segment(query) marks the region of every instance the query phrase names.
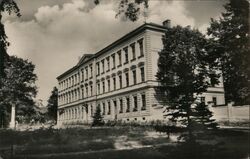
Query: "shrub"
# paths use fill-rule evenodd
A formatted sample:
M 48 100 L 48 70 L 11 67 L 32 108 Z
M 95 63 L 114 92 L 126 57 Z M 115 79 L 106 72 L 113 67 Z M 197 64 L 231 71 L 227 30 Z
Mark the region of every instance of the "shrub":
M 103 116 L 102 118 L 100 107 L 97 107 L 96 111 L 93 117 L 93 121 L 92 126 L 103 126 L 104 125 Z

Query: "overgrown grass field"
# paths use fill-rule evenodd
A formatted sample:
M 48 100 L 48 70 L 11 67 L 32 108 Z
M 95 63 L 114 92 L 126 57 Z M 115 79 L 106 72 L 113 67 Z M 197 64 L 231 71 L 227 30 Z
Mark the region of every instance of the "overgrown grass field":
M 177 143 L 175 139 L 178 134 L 171 134 L 168 140 L 166 133 L 160 133 L 149 127 L 138 127 L 126 126 L 122 127 L 77 128 L 57 129 L 41 129 L 33 131 L 24 131 L 0 130 L 0 155 L 1 157 L 9 158 L 10 154 L 2 152 L 1 148 L 9 148 L 14 145 L 14 158 L 35 158 L 62 159 L 67 158 L 76 159 L 80 158 L 101 159 L 134 159 L 164 158 L 168 159 L 181 158 L 202 158 L 225 158 L 230 159 L 243 158 L 247 159 L 249 152 L 249 132 L 236 131 L 230 130 L 219 130 L 213 133 L 213 140 L 217 141 L 218 145 L 205 146 L 201 144 L 184 146 Z M 202 143 L 211 142 L 211 139 L 205 139 Z M 188 147 L 193 147 L 191 152 Z

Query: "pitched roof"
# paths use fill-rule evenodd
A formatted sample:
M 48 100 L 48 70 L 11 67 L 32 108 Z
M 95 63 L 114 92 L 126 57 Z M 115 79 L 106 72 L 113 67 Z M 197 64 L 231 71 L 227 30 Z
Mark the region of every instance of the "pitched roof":
M 92 57 L 93 56 L 95 55 L 93 54 L 84 54 L 79 61 L 77 65 L 81 65 L 82 64 Z
M 108 51 L 112 49 L 123 42 L 132 37 L 139 34 L 140 33 L 147 29 L 156 31 L 163 32 L 167 29 L 166 28 L 165 26 L 153 23 L 146 23 L 133 30 L 117 40 L 112 43 L 106 47 L 99 51 L 95 54 L 85 54 L 80 60 L 77 65 L 71 68 L 56 78 L 58 79 L 58 80 L 62 78 L 68 74 L 72 72 L 83 64 L 94 58 L 99 56 Z

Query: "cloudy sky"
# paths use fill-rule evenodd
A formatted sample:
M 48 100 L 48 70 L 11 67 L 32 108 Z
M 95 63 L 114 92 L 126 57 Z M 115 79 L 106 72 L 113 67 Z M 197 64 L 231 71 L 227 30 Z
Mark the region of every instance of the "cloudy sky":
M 75 65 L 79 58 L 86 53 L 94 53 L 106 46 L 145 22 L 143 16 L 138 22 L 129 22 L 119 18 L 115 18 L 117 7 L 117 0 L 102 0 L 101 4 L 97 6 L 93 5 L 93 0 L 16 0 L 21 11 L 22 17 L 18 18 L 11 16 L 5 16 L 4 19 L 5 28 L 11 45 L 8 49 L 9 55 L 16 55 L 23 58 L 28 59 L 36 65 L 36 72 L 38 76 L 37 86 L 39 87 L 37 99 L 42 99 L 45 105 L 53 86 L 57 86 L 57 82 L 56 77 L 71 67 Z M 147 22 L 160 23 L 166 19 L 171 19 L 172 25 L 180 25 L 184 26 L 189 25 L 199 29 L 204 32 L 209 23 L 211 17 L 218 18 L 223 10 L 223 6 L 228 0 L 202 0 L 198 1 L 192 0 L 185 1 L 177 0 L 150 0 L 149 5 Z

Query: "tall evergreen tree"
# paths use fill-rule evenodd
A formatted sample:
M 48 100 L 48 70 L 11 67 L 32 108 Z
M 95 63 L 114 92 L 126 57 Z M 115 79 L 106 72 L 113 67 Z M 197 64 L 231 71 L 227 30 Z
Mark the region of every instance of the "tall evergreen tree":
M 99 106 L 96 108 L 96 109 L 95 113 L 93 117 L 92 127 L 93 126 L 103 126 L 104 124 L 103 118 L 101 114 L 101 110 Z
M 233 101 L 239 104 L 249 104 L 250 102 L 250 65 L 250 60 L 249 29 L 249 1 L 245 0 L 231 0 L 224 6 L 226 10 L 223 14 L 222 12 L 222 17 L 218 20 L 212 19 L 210 27 L 208 29 L 208 34 L 211 38 L 218 45 L 214 49 L 220 48 L 221 51 L 220 54 L 221 55 L 220 60 L 222 67 L 224 82 L 225 93 L 227 101 Z
M 54 87 L 48 100 L 48 106 L 47 104 L 48 113 L 49 117 L 53 120 L 57 121 L 57 117 L 58 103 L 58 89 L 55 87 Z
M 205 128 L 207 125 L 199 120 L 198 120 L 200 115 L 206 118 L 206 122 L 213 122 L 210 118 L 210 111 L 205 107 L 202 109 L 196 108 L 196 111 L 193 107 L 197 107 L 197 99 L 199 95 L 206 91 L 208 87 L 212 84 L 218 83 L 218 79 L 219 75 L 215 73 L 217 68 L 216 61 L 216 56 L 210 56 L 208 48 L 212 44 L 197 30 L 193 30 L 189 27 L 176 26 L 168 29 L 162 39 L 163 43 L 163 50 L 159 53 L 158 68 L 157 77 L 161 84 L 162 85 L 161 90 L 164 95 L 168 105 L 167 109 L 168 111 L 167 115 L 171 120 L 179 122 L 187 128 L 189 134 L 188 139 L 193 139 L 193 129 L 194 123 L 204 124 Z M 202 112 L 198 111 L 202 110 Z
M 209 109 L 207 104 L 206 106 L 204 102 L 197 102 L 195 107 L 193 111 L 194 116 L 196 117 L 194 118 L 196 122 L 197 122 L 200 127 L 201 125 L 201 129 L 205 129 L 207 128 L 212 129 L 216 129 L 218 125 L 215 121 L 215 119 L 212 119 L 213 115 L 213 114 Z

